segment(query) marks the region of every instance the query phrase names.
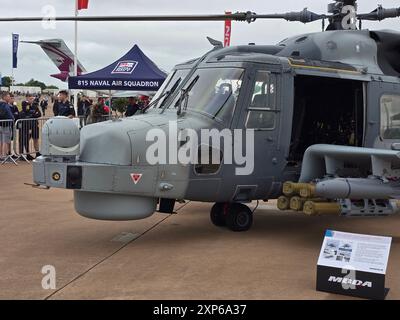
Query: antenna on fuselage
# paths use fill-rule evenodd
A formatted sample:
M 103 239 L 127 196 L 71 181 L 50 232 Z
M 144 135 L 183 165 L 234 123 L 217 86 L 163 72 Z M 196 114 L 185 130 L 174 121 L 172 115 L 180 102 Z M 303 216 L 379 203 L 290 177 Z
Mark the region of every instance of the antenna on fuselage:
M 221 48 L 223 47 L 223 43 L 220 41 L 207 36 L 207 39 L 212 46 L 214 46 L 214 48 Z

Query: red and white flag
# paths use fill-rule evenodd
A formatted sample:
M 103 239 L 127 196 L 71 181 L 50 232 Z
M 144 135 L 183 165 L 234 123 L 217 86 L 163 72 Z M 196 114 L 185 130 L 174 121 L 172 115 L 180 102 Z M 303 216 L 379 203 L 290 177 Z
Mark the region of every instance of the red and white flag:
M 88 9 L 89 0 L 75 0 L 79 3 L 78 4 L 77 6 L 78 10 L 87 9 Z
M 231 31 L 232 21 L 230 20 L 225 20 L 224 35 L 224 46 L 226 47 L 230 46 L 231 38 Z M 226 12 L 224 13 L 228 15 L 232 13 L 233 12 Z

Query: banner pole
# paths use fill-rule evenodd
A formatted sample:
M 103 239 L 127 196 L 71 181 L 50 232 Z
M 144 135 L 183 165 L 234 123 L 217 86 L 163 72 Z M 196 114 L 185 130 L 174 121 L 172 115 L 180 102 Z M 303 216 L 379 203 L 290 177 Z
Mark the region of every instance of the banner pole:
M 110 101 L 109 106 L 109 118 L 111 121 L 112 117 L 112 90 L 109 90 L 109 97 Z
M 14 37 L 13 33 L 11 33 L 12 45 L 12 62 L 11 67 L 12 65 L 11 72 L 11 86 L 15 85 L 14 84 Z M 11 89 L 10 87 L 10 91 L 11 93 Z

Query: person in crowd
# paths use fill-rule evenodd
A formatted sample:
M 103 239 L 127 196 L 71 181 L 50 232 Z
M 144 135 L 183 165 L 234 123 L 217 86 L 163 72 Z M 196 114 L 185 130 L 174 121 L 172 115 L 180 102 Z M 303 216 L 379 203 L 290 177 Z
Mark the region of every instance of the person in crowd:
M 58 116 L 59 114 L 59 107 L 60 101 L 61 97 L 60 99 L 60 94 L 58 94 L 55 98 L 53 104 L 53 112 L 54 116 Z
M 96 104 L 91 107 L 90 119 L 89 123 L 95 123 L 100 122 L 104 120 L 104 116 L 108 114 L 106 111 L 105 107 L 105 103 L 104 98 L 100 97 L 97 102 Z
M 8 156 L 10 150 L 9 147 L 11 142 L 12 126 L 9 121 L 1 121 L 2 120 L 14 120 L 14 118 L 10 108 L 10 104 L 12 100 L 10 94 L 11 93 L 6 92 L 1 94 L 0 102 L 0 160 L 4 160 L 4 158 Z
M 104 111 L 105 115 L 109 115 L 110 113 L 110 107 L 108 105 L 104 105 Z
M 36 153 L 36 157 L 40 156 L 41 155 L 39 151 L 40 150 L 39 143 L 39 133 L 40 133 L 38 120 L 35 120 L 42 116 L 39 108 L 39 104 L 37 100 L 35 98 L 34 102 L 29 106 L 28 114 L 29 112 L 29 118 L 32 119 L 30 122 L 31 137 L 33 141 L 34 148 Z
M 39 105 L 40 103 L 40 97 L 42 97 L 38 94 L 37 93 L 34 97 L 34 99 L 33 103 Z
M 59 92 L 60 100 L 59 98 L 58 109 L 58 116 L 63 116 L 67 117 L 72 118 L 75 116 L 75 111 L 73 107 L 68 100 L 68 92 L 65 90 L 63 90 Z
M 34 142 L 34 147 L 36 152 L 39 153 L 39 133 L 38 124 L 37 120 L 33 120 L 41 116 L 38 104 L 34 103 L 35 99 L 29 92 L 26 96 L 26 100 L 22 102 L 22 109 L 19 114 L 19 119 L 23 120 L 21 121 L 18 128 L 19 132 L 19 150 L 20 154 L 26 154 L 27 160 L 32 160 L 34 159 L 30 153 L 30 139 L 32 138 Z
M 40 105 L 42 112 L 43 116 L 45 116 L 48 105 L 48 101 L 47 97 L 45 98 L 43 98 L 40 103 Z
M 83 101 L 83 97 L 82 97 L 78 95 L 78 97 L 77 110 L 80 123 L 80 127 L 83 127 L 84 123 L 84 110 Z
M 14 118 L 14 122 L 12 123 L 11 140 L 12 142 L 14 139 L 14 134 L 15 120 L 16 122 L 19 118 L 19 111 L 15 98 L 14 94 L 11 93 L 10 96 L 11 99 L 10 104 L 10 109 L 12 113 Z M 9 155 L 11 155 L 11 143 L 10 141 L 9 150 Z M 17 156 L 13 155 L 13 158 L 17 158 Z
M 80 123 L 81 127 L 86 124 L 86 121 L 90 113 L 90 108 L 93 103 L 93 101 L 86 96 L 84 94 L 78 101 L 78 115 L 80 119 Z
M 128 102 L 127 111 L 126 109 L 125 116 L 128 117 L 135 115 L 140 109 L 140 107 L 138 103 L 137 104 L 137 99 L 134 97 L 129 97 Z
M 82 102 L 83 106 L 84 114 L 88 114 L 86 113 L 90 112 L 90 107 L 92 106 L 93 102 L 94 101 L 87 96 L 83 96 Z
M 148 96 L 142 95 L 141 98 L 142 106 L 142 110 L 146 109 L 150 102 L 150 100 Z
M 19 153 L 20 155 L 25 154 L 27 154 L 27 159 L 29 160 L 33 160 L 33 159 L 29 153 L 29 147 L 30 133 L 28 121 L 22 121 L 17 125 L 18 133 Z M 28 100 L 24 100 L 21 104 L 22 108 L 20 112 L 19 113 L 19 119 L 23 120 L 24 119 L 28 119 L 28 110 L 29 102 Z
M 15 98 L 14 94 L 11 93 L 10 95 L 11 99 L 11 107 L 10 107 L 12 114 L 13 112 L 14 119 L 15 121 L 19 119 L 19 111 L 16 101 L 15 103 Z
M 87 108 L 84 108 L 85 117 L 85 121 L 87 121 L 90 116 L 93 104 L 93 100 L 88 98 L 87 99 L 85 103 L 86 107 Z

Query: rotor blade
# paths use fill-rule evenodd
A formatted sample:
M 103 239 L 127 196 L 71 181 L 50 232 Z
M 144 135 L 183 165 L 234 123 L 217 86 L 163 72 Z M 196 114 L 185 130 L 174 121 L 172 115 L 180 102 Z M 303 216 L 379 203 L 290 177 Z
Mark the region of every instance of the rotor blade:
M 266 14 L 256 15 L 257 20 L 258 19 L 284 19 L 288 21 L 296 21 L 304 23 L 308 23 L 327 18 L 329 16 L 324 15 L 320 15 L 310 11 L 306 8 L 302 11 L 298 12 L 290 12 L 282 14 Z
M 34 17 L 1 17 L 0 22 L 17 22 L 40 21 L 46 21 L 50 20 L 59 21 L 87 21 L 91 22 L 102 21 L 169 21 L 222 21 L 226 20 L 245 21 L 253 22 L 254 20 L 255 13 L 249 12 L 237 12 L 239 13 L 212 15 L 150 15 L 128 16 L 76 16 Z
M 400 17 L 400 7 L 398 8 L 394 8 L 386 9 L 381 6 L 378 7 L 378 8 L 370 13 L 357 15 L 357 17 L 361 20 L 380 21 L 389 18 L 393 18 Z
M 231 14 L 205 15 L 150 15 L 128 16 L 86 16 L 42 17 L 0 17 L 0 22 L 17 22 L 48 21 L 52 20 L 57 21 L 86 21 L 90 22 L 103 21 L 177 21 L 223 21 L 227 20 L 253 22 L 257 19 L 284 19 L 288 21 L 297 21 L 306 23 L 325 18 L 327 17 L 324 15 L 319 15 L 305 9 L 303 11 L 297 12 L 292 12 L 281 14 L 270 14 L 258 15 L 253 12 L 239 12 Z

